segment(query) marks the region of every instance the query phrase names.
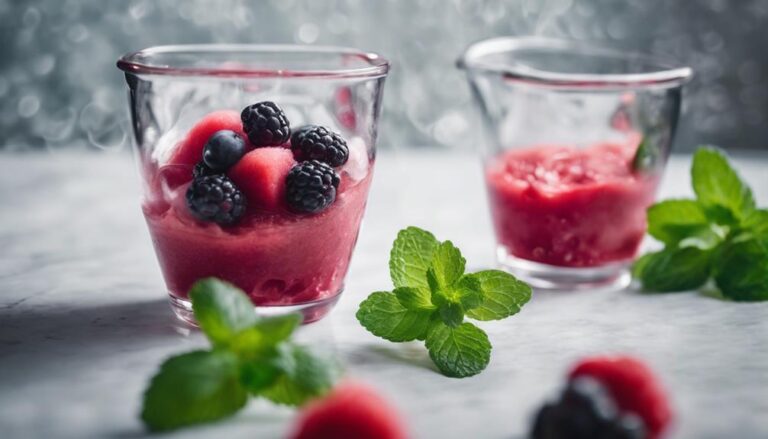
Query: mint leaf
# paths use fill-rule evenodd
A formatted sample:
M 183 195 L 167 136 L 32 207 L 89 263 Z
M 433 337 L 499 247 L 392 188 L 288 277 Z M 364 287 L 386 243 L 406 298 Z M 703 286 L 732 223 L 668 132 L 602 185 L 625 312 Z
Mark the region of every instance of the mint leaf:
M 281 374 L 281 370 L 275 365 L 274 356 L 264 356 L 263 358 L 253 359 L 242 363 L 241 368 L 241 383 L 247 391 L 254 395 L 258 395 L 266 389 L 274 385 Z M 273 355 L 277 355 L 277 349 L 273 348 L 272 351 Z
M 429 289 L 426 279 L 426 272 L 432 261 L 433 255 L 439 243 L 431 233 L 415 227 L 409 227 L 399 232 L 390 254 L 390 274 L 395 287 L 409 287 Z
M 491 345 L 485 333 L 471 323 L 463 323 L 455 328 L 451 328 L 438 322 L 431 327 L 426 339 L 426 346 L 432 359 L 440 371 L 446 376 L 459 378 L 476 375 L 485 369 L 490 360 Z
M 690 246 L 681 248 L 671 247 L 658 252 L 649 253 L 644 256 L 635 264 L 633 272 L 640 280 L 645 290 L 660 292 L 680 291 L 694 289 L 703 285 L 709 279 L 711 252 L 697 247 Z
M 303 318 L 301 314 L 297 313 L 293 313 L 282 316 L 263 318 L 259 320 L 251 326 L 241 331 L 230 338 L 225 345 L 232 351 L 244 356 L 256 356 L 261 355 L 268 351 L 279 343 L 287 340 L 301 323 Z
M 638 146 L 632 161 L 632 169 L 637 172 L 641 172 L 653 170 L 657 165 L 661 157 L 661 149 L 657 141 L 650 140 L 649 136 L 645 136 Z
M 725 156 L 719 150 L 712 148 L 699 148 L 694 155 L 692 169 L 692 178 L 693 188 L 699 201 L 706 207 L 711 209 L 710 215 L 721 223 L 727 220 L 724 209 L 736 219 L 744 219 L 755 207 L 755 202 L 751 191 L 729 164 Z
M 639 258 L 635 260 L 631 268 L 631 274 L 633 278 L 638 279 L 642 278 L 646 267 L 650 261 L 657 257 L 657 252 L 650 252 L 643 255 Z
M 464 274 L 465 264 L 466 262 L 459 249 L 454 246 L 451 241 L 444 241 L 438 245 L 434 252 L 430 267 L 433 271 L 432 275 L 436 281 L 437 285 L 442 289 L 446 288 L 454 284 Z
M 667 246 L 662 250 L 642 256 L 633 264 L 632 275 L 641 281 L 644 289 L 656 291 L 676 291 L 697 288 L 704 284 L 712 277 L 724 296 L 740 301 L 768 300 L 768 209 L 757 209 L 752 191 L 729 164 L 725 155 L 717 149 L 701 147 L 695 153 L 691 171 L 693 187 L 698 200 L 667 200 L 648 209 L 648 232 Z
M 713 249 L 722 242 L 727 234 L 728 229 L 715 224 L 707 225 L 709 226 L 692 231 L 690 235 L 677 243 L 677 247 L 696 247 L 702 250 L 711 250 Z
M 431 300 L 431 292 L 427 290 L 423 289 L 407 287 L 398 287 L 393 292 L 402 306 L 412 310 L 418 310 L 431 311 L 437 309 Z
M 468 275 L 467 276 L 463 276 L 451 287 L 449 289 L 464 311 L 468 311 L 477 307 L 483 302 L 483 294 L 480 280 L 476 276 Z
M 278 403 L 296 405 L 323 394 L 332 386 L 338 375 L 338 368 L 335 363 L 287 341 L 303 320 L 299 313 L 267 318 L 258 318 L 248 297 L 242 291 L 227 283 L 211 278 L 197 282 L 190 291 L 195 317 L 215 348 L 211 351 L 195 351 L 168 359 L 152 379 L 145 393 L 141 418 L 151 430 L 167 430 L 187 425 L 210 421 L 231 415 L 246 404 L 249 392 L 255 395 L 261 395 Z
M 331 389 L 339 374 L 339 368 L 336 363 L 305 348 L 294 344 L 287 343 L 280 346 L 278 355 L 273 364 L 280 373 L 277 378 L 271 386 L 260 391 L 260 395 L 276 403 L 295 406 L 302 405 L 309 400 L 323 395 Z
M 464 322 L 465 315 L 484 320 L 501 319 L 518 312 L 523 304 L 529 300 L 531 292 L 530 287 L 506 273 L 496 270 L 464 275 L 466 261 L 451 241 L 440 242 L 429 232 L 413 227 L 400 231 L 391 251 L 390 271 L 395 288 L 394 293 L 374 292 L 361 303 L 356 315 L 361 324 L 372 334 L 394 342 L 424 340 L 432 359 L 443 374 L 455 377 L 471 376 L 483 370 L 489 361 L 491 346 L 485 333 L 474 325 Z
M 437 293 L 441 292 L 441 286 L 434 268 L 430 267 L 426 273 L 426 277 L 427 283 L 431 292 L 433 296 Z
M 438 307 L 439 314 L 444 324 L 450 327 L 454 328 L 458 326 L 463 322 L 464 316 L 464 311 L 459 303 L 443 300 Z
M 238 288 L 230 284 L 214 278 L 208 278 L 196 282 L 192 287 L 189 293 L 195 317 L 200 327 L 215 347 L 225 344 L 237 333 L 250 326 L 256 322 L 258 318 L 255 313 L 254 306 L 248 297 Z
M 765 242 L 753 234 L 746 233 L 737 236 L 725 243 L 716 255 L 714 265 L 714 276 L 715 282 L 723 295 L 737 301 L 757 301 L 768 300 L 768 249 Z
M 144 402 L 141 418 L 150 429 L 155 431 L 168 430 L 191 424 L 211 421 L 225 417 L 236 412 L 246 404 L 247 394 L 240 382 L 238 358 L 234 354 L 224 351 L 195 351 L 170 358 L 163 363 L 159 371 L 152 379 L 144 397 Z
M 431 312 L 414 310 L 405 308 L 398 300 L 397 295 L 387 292 L 375 292 L 362 302 L 356 316 L 359 322 L 372 334 L 390 341 L 397 342 L 409 341 L 425 337 L 429 324 Z
M 666 244 L 675 244 L 684 239 L 697 230 L 709 227 L 709 222 L 703 207 L 696 200 L 677 199 L 679 200 L 666 200 L 651 206 L 647 211 L 648 227 L 648 233 L 658 240 Z
M 437 307 L 440 316 L 444 323 L 451 327 L 456 327 L 463 322 L 466 310 L 471 309 L 478 306 L 482 300 L 482 294 L 480 288 L 480 282 L 476 279 L 468 276 L 464 276 L 451 286 L 444 289 L 439 289 L 432 292 L 432 301 Z M 431 268 L 428 272 L 431 284 L 433 277 Z
M 768 209 L 759 209 L 752 212 L 744 221 L 744 227 L 752 233 L 759 239 L 761 239 L 768 244 Z
M 482 293 L 482 299 L 476 308 L 468 310 L 466 314 L 470 318 L 483 321 L 492 320 L 500 320 L 515 314 L 521 310 L 522 306 L 530 300 L 532 292 L 531 287 L 508 273 L 498 270 L 487 270 L 468 275 L 479 282 Z

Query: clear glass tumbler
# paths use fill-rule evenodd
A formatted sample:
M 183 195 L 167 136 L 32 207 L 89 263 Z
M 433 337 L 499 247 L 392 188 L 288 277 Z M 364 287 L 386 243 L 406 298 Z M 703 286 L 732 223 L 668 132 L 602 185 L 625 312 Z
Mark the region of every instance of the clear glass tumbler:
M 258 314 L 276 314 L 301 311 L 307 323 L 321 318 L 333 307 L 342 291 L 366 203 L 375 157 L 375 145 L 383 87 L 390 63 L 377 55 L 352 49 L 319 46 L 191 45 L 154 47 L 126 55 L 117 62 L 128 83 L 135 151 L 143 185 L 142 207 L 175 314 L 180 318 L 194 324 L 187 293 L 194 281 L 215 276 L 241 287 L 251 298 Z M 324 158 L 322 150 L 317 157 L 299 148 L 311 124 L 337 133 L 347 143 L 348 157 L 343 165 Z M 291 171 L 310 158 L 317 158 L 333 167 L 334 176 L 313 180 L 304 174 L 305 184 L 286 182 Z M 263 104 L 258 113 L 252 113 L 250 128 L 244 128 L 243 108 L 268 100 L 281 108 L 291 128 L 292 140 Z M 333 200 L 323 211 L 309 213 L 288 200 L 292 195 L 301 200 Z M 211 149 L 214 159 L 237 162 L 217 169 L 202 153 Z M 315 128 L 322 141 L 339 142 Z M 217 143 L 211 140 L 220 130 L 229 133 Z
M 629 282 L 628 268 L 637 252 L 646 230 L 646 209 L 653 201 L 671 146 L 681 105 L 681 88 L 691 75 L 691 69 L 652 57 L 558 40 L 503 37 L 478 42 L 468 48 L 457 63 L 465 72 L 480 108 L 488 136 L 483 153 L 484 172 L 497 240 L 498 263 L 538 288 L 566 290 L 599 287 L 619 288 Z

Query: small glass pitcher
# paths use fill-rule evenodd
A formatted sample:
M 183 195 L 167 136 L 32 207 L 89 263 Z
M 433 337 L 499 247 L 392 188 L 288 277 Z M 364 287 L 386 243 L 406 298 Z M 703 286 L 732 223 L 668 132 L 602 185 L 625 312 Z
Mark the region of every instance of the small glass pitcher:
M 482 155 L 491 212 L 497 239 L 497 252 L 499 264 L 536 287 L 563 290 L 599 287 L 623 287 L 629 282 L 628 268 L 636 254 L 646 231 L 646 209 L 652 203 L 670 151 L 681 105 L 681 89 L 691 75 L 691 69 L 652 57 L 559 40 L 503 37 L 471 44 L 457 63 L 466 74 L 481 111 L 487 136 Z

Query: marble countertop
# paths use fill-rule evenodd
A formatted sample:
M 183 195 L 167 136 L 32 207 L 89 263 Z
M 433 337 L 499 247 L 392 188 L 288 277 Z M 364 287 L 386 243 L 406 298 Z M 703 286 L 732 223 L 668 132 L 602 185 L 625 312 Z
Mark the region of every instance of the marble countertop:
M 343 297 L 329 318 L 300 330 L 299 338 L 335 352 L 345 364 L 348 375 L 370 382 L 395 404 L 403 414 L 414 438 L 516 438 L 525 436 L 531 412 L 560 387 L 567 366 L 586 353 L 625 352 L 643 357 L 656 369 L 671 392 L 678 419 L 670 438 L 768 438 L 768 303 L 729 303 L 694 292 L 648 296 L 629 290 L 617 292 L 537 293 L 520 314 L 504 321 L 484 324 L 494 348 L 490 365 L 482 375 L 460 381 L 436 374 L 424 349 L 417 344 L 390 344 L 369 334 L 355 321 L 354 310 L 369 292 L 390 287 L 386 266 L 389 248 L 398 228 L 416 224 L 458 244 L 473 270 L 493 265 L 493 242 L 479 166 L 472 155 L 432 150 L 425 152 L 393 152 L 380 154 L 366 218 Z M 0 435 L 4 438 L 138 438 L 146 434 L 137 416 L 145 383 L 166 356 L 207 345 L 201 334 L 176 321 L 169 308 L 160 275 L 138 205 L 138 181 L 128 154 L 60 154 L 0 155 L 0 247 Z M 283 438 L 296 412 L 255 401 L 236 417 L 216 424 L 180 431 L 163 437 Z M 768 204 L 768 155 L 737 156 L 736 163 L 763 205 Z M 688 156 L 672 158 L 664 183 L 662 196 L 689 194 Z

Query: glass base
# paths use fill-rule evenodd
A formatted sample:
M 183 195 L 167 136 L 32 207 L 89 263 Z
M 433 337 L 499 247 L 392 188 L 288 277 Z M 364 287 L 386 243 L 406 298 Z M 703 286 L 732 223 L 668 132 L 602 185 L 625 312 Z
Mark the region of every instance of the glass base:
M 303 315 L 303 324 L 307 324 L 318 321 L 328 314 L 338 301 L 342 291 L 339 291 L 336 295 L 316 301 L 290 305 L 282 305 L 254 306 L 254 312 L 258 315 L 263 317 L 278 316 L 292 313 L 299 312 Z M 195 320 L 191 301 L 171 295 L 169 295 L 169 301 L 172 309 L 177 318 L 186 323 L 196 327 L 199 326 Z
M 610 290 L 620 290 L 628 286 L 632 280 L 629 271 L 631 261 L 612 263 L 596 267 L 580 267 L 576 268 L 556 266 L 534 262 L 516 257 L 509 253 L 503 246 L 498 246 L 497 251 L 497 258 L 500 265 L 506 270 L 535 288 L 540 289 L 566 291 L 591 289 Z

